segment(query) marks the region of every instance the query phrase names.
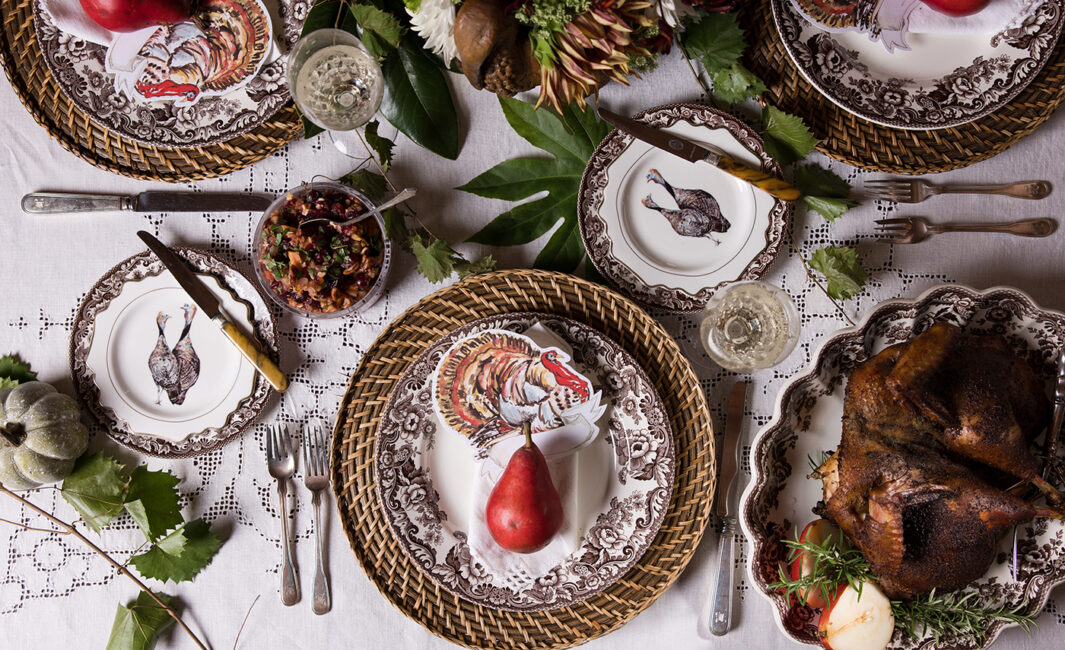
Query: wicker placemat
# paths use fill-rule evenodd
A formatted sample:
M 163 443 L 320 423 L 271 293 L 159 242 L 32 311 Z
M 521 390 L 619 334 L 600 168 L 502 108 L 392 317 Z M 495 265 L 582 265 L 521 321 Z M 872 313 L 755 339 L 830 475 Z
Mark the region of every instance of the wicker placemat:
M 803 117 L 822 142 L 818 149 L 838 160 L 864 169 L 896 173 L 917 174 L 940 172 L 964 167 L 1000 153 L 1042 124 L 1065 99 L 1065 38 L 1060 39 L 1048 62 L 1033 82 L 1004 107 L 982 118 L 956 127 L 933 130 L 901 130 L 875 124 L 857 117 L 836 105 L 807 82 L 786 52 L 773 19 L 770 0 L 755 0 L 745 4 L 741 16 L 748 42 L 744 63 L 767 84 L 767 100 L 780 109 Z
M 33 23 L 32 0 L 0 0 L 0 13 L 3 23 L 0 33 L 0 62 L 14 90 L 37 122 L 66 149 L 102 169 L 140 179 L 179 182 L 221 176 L 249 165 L 271 154 L 299 135 L 302 128 L 291 102 L 262 124 L 247 133 L 222 143 L 192 148 L 171 148 L 148 145 L 114 135 L 94 122 L 70 102 L 54 82 L 37 41 Z
M 713 432 L 706 403 L 694 373 L 671 336 L 633 302 L 601 286 L 563 274 L 530 270 L 513 270 L 477 276 L 428 296 L 397 318 L 375 341 L 350 379 L 334 426 L 331 473 L 342 525 L 357 558 L 371 580 L 395 606 L 435 634 L 465 646 L 489 648 L 562 648 L 582 643 L 617 629 L 647 607 L 672 584 L 691 558 L 703 534 L 710 513 L 715 477 Z M 540 612 L 517 613 L 481 607 L 443 590 L 411 562 L 391 534 L 377 498 L 372 459 L 378 419 L 393 387 L 409 364 L 432 343 L 459 326 L 486 316 L 517 311 L 548 312 L 583 322 L 616 341 L 644 368 L 666 406 L 675 438 L 676 471 L 669 511 L 651 547 L 633 568 L 607 590 L 570 607 Z

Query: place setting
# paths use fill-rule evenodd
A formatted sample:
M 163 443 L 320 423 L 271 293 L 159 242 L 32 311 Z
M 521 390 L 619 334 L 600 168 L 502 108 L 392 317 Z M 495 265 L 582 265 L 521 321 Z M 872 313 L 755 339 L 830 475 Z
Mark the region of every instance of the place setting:
M 1062 126 L 1047 120 L 1061 99 L 1061 0 L 664 0 L 375 2 L 367 0 L 5 0 L 0 53 L 11 90 L 0 93 L 0 108 L 24 106 L 42 128 L 0 140 L 14 173 L 1 178 L 14 230 L 5 251 L 16 276 L 0 310 L 11 336 L 0 354 L 0 525 L 9 561 L 0 575 L 0 620 L 13 622 L 12 644 L 29 642 L 20 625 L 68 614 L 71 626 L 42 626 L 40 645 L 68 645 L 76 625 L 87 643 L 119 648 L 302 646 L 564 648 L 585 644 L 875 649 L 1015 647 L 1024 633 L 1049 648 L 1065 637 L 1058 612 L 1065 575 L 1065 467 L 1058 442 L 1065 415 L 1065 315 L 1057 302 L 1058 172 L 1050 147 Z M 83 161 L 119 175 L 177 185 L 99 182 Z M 23 144 L 51 138 L 74 154 L 55 161 Z M 1006 150 L 1024 136 L 1039 145 Z

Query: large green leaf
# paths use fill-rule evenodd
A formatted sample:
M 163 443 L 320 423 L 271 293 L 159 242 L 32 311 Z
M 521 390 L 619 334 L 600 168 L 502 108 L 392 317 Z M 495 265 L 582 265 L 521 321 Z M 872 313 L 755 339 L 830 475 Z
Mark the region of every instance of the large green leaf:
M 458 119 L 448 84 L 444 74 L 418 44 L 416 40 L 405 36 L 396 52 L 385 60 L 383 67 L 386 91 L 380 111 L 390 123 L 416 143 L 443 157 L 453 160 L 457 158 L 460 148 Z
M 128 481 L 124 474 L 124 466 L 110 456 L 98 452 L 79 459 L 72 474 L 65 479 L 60 490 L 63 498 L 77 510 L 88 527 L 97 532 L 112 519 L 121 512 L 125 501 Z
M 148 650 L 153 647 L 159 633 L 174 622 L 173 618 L 146 593 L 141 592 L 134 603 L 128 607 L 120 605 L 118 606 L 110 637 L 106 646 L 107 650 Z M 156 594 L 158 598 L 173 609 L 177 602 L 174 597 L 164 594 Z
M 129 481 L 129 489 L 124 506 L 148 540 L 155 541 L 171 530 L 182 524 L 183 520 L 179 505 L 179 497 L 176 487 L 181 480 L 168 471 L 150 471 L 144 466 L 138 466 L 132 471 Z
M 170 580 L 177 582 L 192 580 L 202 569 L 208 565 L 221 545 L 221 541 L 211 532 L 207 523 L 201 519 L 195 519 L 160 540 L 144 553 L 132 557 L 130 561 L 143 576 L 163 581 Z
M 559 115 L 551 111 L 536 111 L 531 104 L 510 98 L 499 98 L 505 117 L 515 132 L 535 146 L 551 154 L 553 158 L 524 158 L 505 161 L 481 174 L 458 189 L 488 198 L 518 201 L 546 191 L 546 196 L 517 206 L 501 214 L 469 239 L 474 242 L 499 246 L 524 244 L 534 240 L 562 221 L 534 264 L 539 267 L 573 272 L 585 254 L 577 223 L 577 196 L 584 169 L 595 148 L 610 130 L 610 126 L 599 120 L 591 109 L 580 110 L 571 104 Z

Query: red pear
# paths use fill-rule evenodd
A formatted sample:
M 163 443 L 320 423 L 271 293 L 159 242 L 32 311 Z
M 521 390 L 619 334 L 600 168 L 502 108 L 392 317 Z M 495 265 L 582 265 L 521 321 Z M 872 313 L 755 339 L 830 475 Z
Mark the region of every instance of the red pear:
M 560 497 L 552 482 L 545 457 L 532 441 L 530 423 L 524 423 L 526 445 L 515 451 L 491 493 L 486 506 L 486 520 L 489 531 L 498 544 L 509 551 L 521 553 L 532 553 L 545 547 L 562 526 L 563 512 Z
M 83 9 L 92 20 L 106 29 L 119 32 L 131 32 L 148 26 L 182 22 L 191 16 L 192 0 L 80 0 Z
M 926 4 L 937 11 L 955 17 L 962 17 L 974 14 L 980 12 L 989 4 L 990 0 L 921 0 Z

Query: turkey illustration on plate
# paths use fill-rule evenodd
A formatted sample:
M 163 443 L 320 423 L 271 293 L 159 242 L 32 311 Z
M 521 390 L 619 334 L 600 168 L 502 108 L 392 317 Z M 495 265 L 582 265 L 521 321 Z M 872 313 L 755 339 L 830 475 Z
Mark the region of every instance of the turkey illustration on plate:
M 172 348 L 168 345 L 165 334 L 166 324 L 170 317 L 163 311 L 158 312 L 156 319 L 158 334 L 157 342 L 148 358 L 148 366 L 157 389 L 156 404 L 161 404 L 164 393 L 172 405 L 180 405 L 184 403 L 188 390 L 198 381 L 200 369 L 200 359 L 192 344 L 190 329 L 197 310 L 195 305 L 185 304 L 182 308 L 184 315 L 184 325 L 177 342 Z
M 732 223 L 723 216 L 719 203 L 713 195 L 701 189 L 676 188 L 669 183 L 658 170 L 652 168 L 647 175 L 647 181 L 663 186 L 676 205 L 676 209 L 660 206 L 655 202 L 652 195 L 648 194 L 642 201 L 642 205 L 661 214 L 677 234 L 684 237 L 707 238 L 717 244 L 721 243 L 712 233 L 723 233 L 728 231 Z
M 590 442 L 598 432 L 595 423 L 607 409 L 600 402 L 602 397 L 589 380 L 570 366 L 567 354 L 556 348 L 542 348 L 527 336 L 504 330 L 486 330 L 457 341 L 443 356 L 434 374 L 434 391 L 437 413 L 446 425 L 467 439 L 484 454 L 499 441 L 521 433 L 523 423 L 529 422 L 533 434 L 566 429 L 553 444 L 544 448 L 545 456 L 553 452 L 570 452 Z

